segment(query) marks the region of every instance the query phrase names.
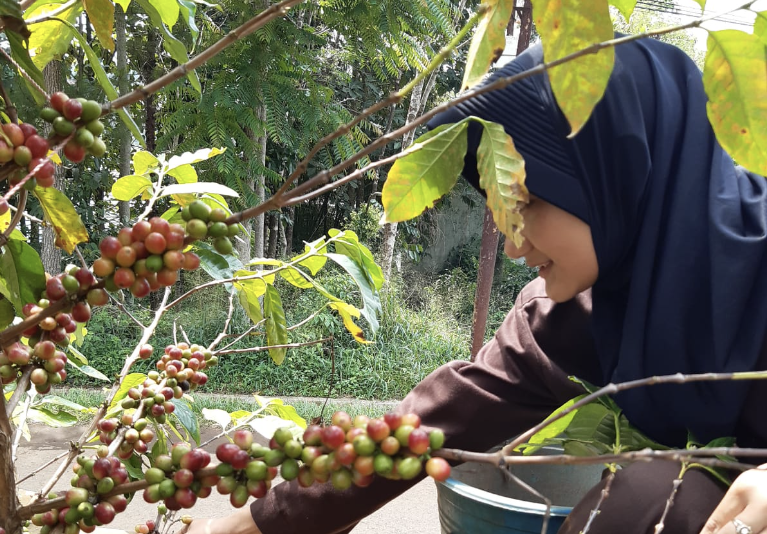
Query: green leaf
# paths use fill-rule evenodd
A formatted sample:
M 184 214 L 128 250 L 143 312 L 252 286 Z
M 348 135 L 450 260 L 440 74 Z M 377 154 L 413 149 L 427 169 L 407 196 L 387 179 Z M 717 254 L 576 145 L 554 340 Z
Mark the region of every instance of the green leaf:
M 77 412 L 88 412 L 89 408 L 83 406 L 58 396 L 52 395 L 44 395 L 40 400 L 39 404 L 49 404 L 66 408 L 73 410 Z
M 266 412 L 276 416 L 284 420 L 293 422 L 305 430 L 307 426 L 306 420 L 299 415 L 293 406 L 284 404 L 284 401 L 280 399 L 265 399 L 255 395 L 260 405 L 266 407 Z
M 190 164 L 186 164 L 170 170 L 166 173 L 175 178 L 179 184 L 185 184 L 194 183 L 198 181 L 198 176 L 196 170 Z
M 760 37 L 735 30 L 709 31 L 708 46 L 703 76 L 704 87 L 708 96 L 707 113 L 719 143 L 738 163 L 749 170 L 762 175 L 767 175 L 767 74 L 767 46 Z
M 9 300 L 3 296 L 0 296 L 0 330 L 5 328 L 12 323 L 16 315 L 13 305 L 10 300 Z
M 170 33 L 164 22 L 160 13 L 152 4 L 149 0 L 137 0 L 147 14 L 148 14 L 153 25 L 159 29 L 163 35 L 163 46 L 170 56 L 177 62 L 182 64 L 188 62 L 189 58 L 184 44 Z M 199 79 L 195 71 L 192 71 L 187 74 L 187 78 L 198 93 L 202 92 Z M 169 2 L 172 0 L 161 0 L 164 2 Z
M 15 33 L 26 39 L 30 38 L 30 33 L 24 20 L 18 0 L 0 0 L 0 19 L 4 29 Z
M 114 409 L 121 410 L 119 404 L 127 395 L 128 391 L 132 388 L 142 384 L 147 377 L 145 374 L 139 373 L 131 373 L 124 378 L 120 387 L 114 396 L 108 408 L 106 418 L 110 415 Z
M 304 255 L 306 257 L 297 263 L 307 268 L 313 276 L 316 276 L 317 272 L 323 268 L 327 261 L 327 259 L 323 254 L 328 251 L 323 237 L 313 242 L 306 244 L 304 253 L 291 259 L 291 263 L 297 260 Z
M 511 138 L 500 124 L 480 120 L 484 127 L 477 155 L 477 166 L 480 177 L 480 185 L 487 194 L 487 206 L 491 210 L 495 222 L 500 231 L 514 242 L 517 247 L 521 246 L 522 240 L 520 232 L 524 223 L 520 211 L 528 199 L 528 193 L 525 184 L 525 165 L 523 157 L 517 151 Z
M 363 330 L 354 322 L 354 318 L 360 318 L 360 310 L 355 307 L 354 306 L 344 302 L 330 302 L 329 307 L 337 311 L 341 317 L 345 327 L 357 342 L 365 344 L 372 342 L 366 340 Z
M 108 382 L 112 381 L 105 375 L 88 364 L 87 359 L 73 346 L 71 344 L 68 348 L 70 355 L 67 362 L 82 373 L 92 378 Z M 72 359 L 72 355 L 78 356 Z
M 196 417 L 189 404 L 185 401 L 178 399 L 172 399 L 171 401 L 176 407 L 172 415 L 177 419 L 195 441 L 198 446 L 200 442 L 200 434 L 199 425 Z
M 565 431 L 567 438 L 583 442 L 595 442 L 611 447 L 615 444 L 616 439 L 615 426 L 615 414 L 603 405 L 599 403 L 591 403 L 580 408 Z
M 279 272 L 280 276 L 285 280 L 296 287 L 304 289 L 308 289 L 314 287 L 309 276 L 296 268 L 290 267 Z
M 51 427 L 55 428 L 70 427 L 78 423 L 77 417 L 66 411 L 59 411 L 55 413 L 47 409 L 41 408 L 30 408 L 28 415 L 28 421 L 32 421 L 44 424 Z
M 69 22 L 64 20 L 57 19 L 68 27 L 72 35 L 76 38 L 87 57 L 92 70 L 99 85 L 110 100 L 114 100 L 118 98 L 118 93 L 109 78 L 101 63 L 100 57 L 95 53 L 88 43 L 85 37 Z M 131 132 L 135 139 L 139 141 L 142 146 L 147 146 L 139 128 L 125 108 L 120 108 L 117 112 L 122 121 Z
M 235 282 L 234 286 L 238 292 L 238 299 L 249 318 L 256 324 L 260 323 L 263 319 L 259 298 L 266 292 L 267 284 L 261 279 L 255 278 L 252 279 Z M 240 273 L 248 271 L 238 271 L 236 275 L 241 276 Z
M 144 175 L 129 175 L 119 178 L 112 186 L 111 193 L 114 198 L 121 201 L 127 201 L 139 196 L 152 188 L 153 182 Z
M 114 28 L 114 4 L 109 0 L 83 0 L 83 5 L 97 36 L 103 47 L 113 52 L 114 50 L 114 42 L 112 35 Z
M 160 15 L 162 20 L 170 29 L 174 26 L 178 19 L 179 13 L 179 6 L 177 0 L 148 0 Z
M 705 11 L 706 4 L 706 0 L 693 0 L 700 5 L 702 12 Z
M 217 148 L 206 148 L 197 150 L 193 152 L 186 152 L 180 155 L 171 157 L 165 170 L 169 173 L 170 170 L 175 169 L 184 165 L 192 164 L 210 159 L 211 158 L 224 153 L 227 148 Z
M 626 22 L 629 22 L 635 8 L 637 0 L 609 0 L 610 4 L 618 9 L 624 18 Z
M 390 170 L 382 191 L 382 200 L 386 222 L 398 222 L 414 218 L 430 207 L 454 186 L 463 168 L 463 163 L 467 148 L 467 119 L 458 123 L 443 125 L 421 136 L 404 152 L 405 156 L 397 160 Z
M 767 11 L 765 11 L 756 13 L 756 18 L 754 28 L 754 35 L 758 36 L 765 45 L 767 45 Z
M 367 247 L 360 243 L 357 236 L 354 232 L 349 230 L 342 232 L 336 229 L 330 229 L 329 236 L 338 238 L 334 243 L 336 252 L 350 257 L 363 267 L 365 273 L 376 289 L 380 291 L 384 282 L 384 277 L 381 267 L 376 263 L 372 253 Z
M 155 422 L 155 434 L 157 438 L 152 448 L 151 453 L 151 458 L 154 459 L 161 455 L 168 454 L 168 444 L 165 431 L 164 433 Z
M 138 151 L 133 155 L 132 160 L 135 175 L 144 175 L 150 172 L 157 172 L 161 165 L 159 160 L 151 153 L 147 151 Z
M 488 0 L 482 4 L 488 9 L 482 16 L 471 42 L 470 48 L 467 56 L 466 65 L 462 86 L 462 91 L 478 83 L 488 71 L 491 65 L 499 59 L 505 47 L 506 41 L 506 31 L 516 0 Z
M 45 84 L 43 75 L 41 71 L 33 61 L 30 56 L 29 51 L 22 37 L 12 32 L 10 33 L 5 33 L 10 45 L 12 57 L 20 66 L 39 86 L 43 87 Z M 24 81 L 29 92 L 33 97 L 37 105 L 42 106 L 45 102 L 45 98 L 40 92 L 36 90 L 25 80 Z
M 545 62 L 552 62 L 579 51 L 593 44 L 614 39 L 614 33 L 607 0 L 537 0 L 533 5 L 535 23 L 542 40 Z M 571 126 L 571 137 L 578 133 L 590 116 L 595 106 L 602 98 L 614 65 L 614 48 L 608 47 L 595 54 L 588 54 L 548 70 L 551 86 L 558 104 Z
M 62 22 L 74 23 L 82 11 L 82 6 L 78 3 L 63 12 L 58 14 L 58 18 L 39 23 L 34 25 L 34 31 L 29 39 L 28 48 L 34 64 L 41 70 L 54 58 L 61 58 L 68 49 L 73 36 L 68 27 L 62 27 Z M 39 16 L 60 7 L 59 5 L 43 5 L 34 10 L 26 10 L 26 19 Z
M 189 28 L 194 42 L 199 34 L 199 29 L 195 23 L 196 5 L 195 3 L 189 0 L 177 0 L 180 8 L 181 15 Z
M 37 186 L 34 191 L 34 195 L 39 201 L 46 219 L 53 227 L 56 235 L 55 246 L 62 249 L 71 254 L 79 243 L 87 242 L 89 238 L 88 233 L 80 217 L 69 198 L 56 188 L 44 188 Z
M 128 472 L 131 480 L 140 480 L 144 478 L 142 460 L 139 455 L 133 455 L 126 460 L 120 460 L 123 464 Z
M 30 246 L 20 240 L 11 240 L 4 246 L 0 255 L 0 291 L 6 298 L 12 302 L 17 313 L 20 317 L 22 308 L 25 304 L 38 301 L 40 295 L 45 289 L 45 273 L 39 254 Z
M 195 182 L 193 183 L 184 183 L 172 184 L 164 187 L 161 191 L 160 197 L 185 194 L 216 194 L 235 197 L 239 197 L 238 193 L 225 185 L 213 182 Z
M 359 289 L 363 300 L 363 306 L 360 311 L 367 321 L 370 326 L 374 334 L 378 329 L 379 325 L 377 316 L 381 313 L 381 304 L 377 290 L 371 284 L 360 265 L 350 258 L 339 254 L 332 253 L 328 253 L 327 257 L 335 262 L 345 270 L 352 277 Z
M 263 300 L 264 315 L 266 319 L 266 336 L 267 346 L 288 344 L 288 334 L 286 320 L 280 296 L 277 290 L 271 285 L 267 285 Z M 269 348 L 269 355 L 276 364 L 280 365 L 284 360 L 287 350 L 286 348 Z
M 195 253 L 201 258 L 201 266 L 213 279 L 219 280 L 233 278 L 235 271 L 243 269 L 243 266 L 239 259 L 231 255 L 223 256 L 217 253 L 208 243 L 200 242 L 195 242 Z M 226 283 L 224 287 L 230 288 L 230 284 Z
M 579 410 L 575 410 L 551 423 L 533 435 L 529 440 L 527 444 L 520 445 L 519 449 L 526 455 L 532 454 L 538 450 L 551 438 L 555 438 L 564 432 Z M 587 395 L 583 394 L 568 401 L 552 413 L 547 419 L 551 419 L 554 416 L 570 408 Z

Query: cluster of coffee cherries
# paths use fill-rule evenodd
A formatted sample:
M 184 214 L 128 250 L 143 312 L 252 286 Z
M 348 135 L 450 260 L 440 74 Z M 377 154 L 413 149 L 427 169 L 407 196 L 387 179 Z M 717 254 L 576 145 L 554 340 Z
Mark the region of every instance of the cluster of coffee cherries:
M 43 109 L 40 114 L 41 118 L 52 125 L 51 142 L 57 143 L 73 134 L 73 138 L 64 145 L 64 154 L 71 162 L 76 163 L 82 162 L 87 153 L 97 157 L 103 156 L 106 151 L 106 145 L 100 137 L 104 130 L 104 125 L 99 119 L 102 114 L 101 105 L 97 102 L 81 98 L 71 98 L 63 92 L 56 92 L 50 96 L 50 106 Z
M 154 432 L 148 425 L 148 419 L 141 417 L 134 422 L 131 414 L 124 414 L 120 419 L 114 418 L 109 418 L 99 421 L 97 428 L 99 432 L 98 436 L 100 441 L 106 445 L 111 444 L 116 438 L 121 427 L 126 427 L 123 437 L 123 439 L 116 453 L 119 459 L 129 459 L 132 455 L 134 451 L 139 454 L 144 454 L 148 451 L 149 445 L 155 438 Z M 175 407 L 171 404 L 171 413 Z
M 140 524 L 136 525 L 134 529 L 137 534 L 148 534 L 156 532 L 156 524 L 155 520 L 150 519 Z M 167 513 L 167 507 L 162 506 L 166 509 Z
M 194 506 L 198 498 L 206 498 L 211 494 L 212 488 L 218 483 L 220 478 L 217 474 L 213 473 L 203 475 L 198 472 L 210 464 L 211 458 L 209 453 L 200 448 L 191 448 L 187 443 L 178 443 L 171 449 L 170 454 L 157 456 L 151 466 L 145 473 L 144 477 L 149 486 L 144 490 L 143 497 L 147 503 L 157 503 L 163 499 L 166 509 L 174 511 Z
M 236 236 L 239 232 L 239 224 L 233 224 L 227 225 L 224 221 L 228 218 L 227 212 L 220 208 L 213 209 L 202 201 L 197 200 L 182 208 L 181 215 L 186 224 L 186 233 L 191 237 L 197 240 L 202 240 L 212 237 L 214 249 L 222 255 L 232 254 L 233 246 L 230 238 Z
M 47 157 L 50 147 L 48 140 L 39 135 L 35 127 L 27 123 L 17 124 L 16 123 L 3 124 L 0 134 L 0 164 L 15 164 L 19 169 L 9 176 L 9 185 L 16 185 L 31 172 L 36 173 L 23 185 L 26 189 L 33 190 L 37 184 L 43 187 L 51 187 L 54 183 L 55 166 Z M 8 209 L 8 203 L 4 200 L 0 206 L 0 213 L 5 213 Z
M 172 286 L 178 279 L 179 269 L 194 270 L 200 266 L 200 258 L 192 252 L 183 252 L 186 237 L 184 225 L 170 223 L 161 217 L 153 217 L 148 221 L 142 220 L 137 222 L 131 227 L 124 227 L 118 233 L 117 237 L 107 236 L 98 244 L 102 256 L 93 263 L 93 271 L 96 276 L 105 279 L 106 290 L 113 291 L 128 289 L 136 298 L 142 298 L 164 286 Z
M 67 360 L 65 353 L 57 348 L 68 345 L 69 335 L 76 331 L 77 323 L 86 323 L 92 314 L 90 304 L 103 306 L 108 298 L 104 290 L 91 287 L 96 281 L 89 270 L 75 266 L 69 266 L 66 272 L 47 280 L 45 289 L 37 303 L 28 303 L 22 309 L 22 316 L 27 317 L 36 315 L 57 301 L 70 298 L 80 292 L 87 291 L 87 301 L 76 302 L 67 306 L 54 315 L 43 319 L 23 332 L 23 336 L 29 339 L 26 344 L 17 341 L 4 348 L 0 356 L 0 379 L 5 384 L 14 382 L 23 368 L 31 363 L 34 367 L 29 378 L 40 394 L 48 393 L 53 385 L 61 383 L 66 377 L 65 367 Z
M 105 525 L 111 523 L 116 514 L 124 511 L 129 503 L 123 494 L 112 495 L 114 488 L 128 481 L 128 472 L 119 460 L 113 456 L 109 457 L 107 447 L 101 446 L 94 457 L 79 456 L 73 467 L 74 475 L 71 481 L 71 487 L 64 495 L 65 503 L 63 507 L 32 516 L 31 521 L 33 525 L 41 527 L 40 534 L 48 534 L 58 525 L 62 525 L 64 534 L 76 534 L 81 531 L 86 532 L 93 532 L 97 526 Z

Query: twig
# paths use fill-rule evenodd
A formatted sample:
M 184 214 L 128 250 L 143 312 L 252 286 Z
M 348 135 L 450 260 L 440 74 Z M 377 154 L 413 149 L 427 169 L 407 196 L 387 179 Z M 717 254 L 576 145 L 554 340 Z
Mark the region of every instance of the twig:
M 247 331 L 242 334 L 238 335 L 233 341 L 228 344 L 221 350 L 225 350 L 234 345 L 245 337 L 251 334 L 255 329 L 267 320 L 263 319 L 256 324 L 250 327 Z
M 79 247 L 80 246 L 75 246 L 75 252 L 78 257 L 83 268 L 87 270 L 89 269 L 89 267 Z
M 23 428 L 26 424 L 26 422 L 30 408 L 36 394 L 34 387 L 30 386 L 25 399 L 24 406 L 20 415 L 19 421 L 14 431 L 12 451 L 11 454 L 12 460 L 15 464 L 17 457 L 17 452 L 21 437 L 23 433 Z
M 678 489 L 682 482 L 681 475 L 680 478 L 675 479 L 672 484 L 673 484 L 672 492 L 666 502 L 665 508 L 659 521 L 655 526 L 654 534 L 661 534 L 665 527 L 665 520 L 672 506 L 673 506 L 675 497 L 677 493 Z
M 220 333 L 208 347 L 207 350 L 212 351 L 225 337 L 230 325 L 234 310 L 234 297 L 235 291 L 233 288 L 229 296 L 229 304 L 226 321 Z
M 4 56 L 7 61 L 11 63 L 31 86 L 45 97 L 46 101 L 50 101 L 50 97 L 47 93 L 11 56 L 0 46 L 0 53 Z
M 8 115 L 12 123 L 16 124 L 18 121 L 17 109 L 10 99 L 4 86 L 2 83 L 2 80 L 0 80 L 0 97 L 1 95 L 5 104 L 5 108 L 8 112 Z
M 429 65 L 400 90 L 393 93 L 387 98 L 364 110 L 352 120 L 321 139 L 298 165 L 275 195 L 282 196 L 289 188 L 306 170 L 309 164 L 319 151 L 335 139 L 347 133 L 364 119 L 391 105 L 397 104 L 409 93 L 427 76 L 431 73 L 448 57 L 487 10 L 486 6 L 481 5 L 476 12 L 466 23 L 450 42 L 441 49 L 432 59 Z
M 7 405 L 6 410 L 7 417 L 11 418 L 14 411 L 17 405 L 30 383 L 30 377 L 33 370 L 33 365 L 28 365 L 23 368 L 22 373 L 16 384 L 16 388 Z
M 288 331 L 292 331 L 299 328 L 313 319 L 322 311 L 327 307 L 327 304 L 310 315 L 301 321 L 287 328 Z
M 244 38 L 274 19 L 284 16 L 290 8 L 305 1 L 303 0 L 285 0 L 273 5 L 263 11 L 256 16 L 229 33 L 214 44 L 184 64 L 180 65 L 156 80 L 126 95 L 121 96 L 107 105 L 106 112 L 121 108 L 145 99 L 154 93 L 174 82 L 205 63 L 232 44 Z
M 116 306 L 123 312 L 138 326 L 143 330 L 147 328 L 134 316 L 132 314 L 125 306 L 125 305 L 110 293 L 108 292 L 110 299 L 113 303 Z
M 23 190 L 19 196 L 19 206 L 12 219 L 9 224 L 8 228 L 4 231 L 0 237 L 0 246 L 4 246 L 10 238 L 11 234 L 22 218 L 28 196 L 27 190 Z
M 177 329 L 178 329 L 177 325 L 177 321 L 174 317 L 173 326 L 173 337 L 174 345 L 178 345 L 177 336 Z
M 329 337 L 311 341 L 298 343 L 294 343 L 274 345 L 241 349 L 220 350 L 214 353 L 215 355 L 236 354 L 252 352 L 259 352 L 268 350 L 285 348 L 287 349 L 313 345 L 324 343 L 326 341 L 332 340 L 332 336 Z
M 593 522 L 599 513 L 601 506 L 606 498 L 608 497 L 611 486 L 616 475 L 615 470 L 612 470 L 608 476 L 604 487 L 600 493 L 600 497 L 594 508 L 590 512 L 588 520 L 580 534 L 587 534 Z
M 556 413 L 537 425 L 517 437 L 503 449 L 503 453 L 508 455 L 520 445 L 524 443 L 537 432 L 575 410 L 605 395 L 613 395 L 619 392 L 640 387 L 658 384 L 668 384 L 673 383 L 680 384 L 703 381 L 744 380 L 767 379 L 767 371 L 752 371 L 750 372 L 722 373 L 706 373 L 687 375 L 680 373 L 672 375 L 656 376 L 615 384 L 609 384 L 586 396 L 566 409 Z
M 23 482 L 27 480 L 57 461 L 67 455 L 70 452 L 66 451 L 61 453 L 39 467 L 30 473 L 16 481 L 16 485 L 19 485 Z M 78 454 L 80 453 L 80 449 L 78 447 Z
M 48 226 L 49 223 L 32 215 L 27 212 L 23 212 L 22 216 L 30 221 L 38 224 L 44 226 Z M 9 205 L 10 209 L 15 212 L 18 211 L 18 208 L 12 205 Z
M 541 534 L 547 534 L 552 504 L 551 500 L 539 492 L 534 488 L 515 475 L 508 469 L 501 469 L 502 472 L 508 480 L 512 481 L 528 492 L 535 496 L 543 501 L 546 507 L 542 521 Z
M 191 342 L 183 327 L 184 326 L 179 326 L 182 335 L 187 344 L 191 346 L 192 343 Z
M 248 418 L 229 429 L 228 430 L 224 430 L 217 435 L 200 444 L 198 448 L 203 448 L 219 438 L 223 437 L 236 430 L 245 426 L 249 426 L 251 421 L 256 418 L 260 415 L 260 410 L 253 414 Z

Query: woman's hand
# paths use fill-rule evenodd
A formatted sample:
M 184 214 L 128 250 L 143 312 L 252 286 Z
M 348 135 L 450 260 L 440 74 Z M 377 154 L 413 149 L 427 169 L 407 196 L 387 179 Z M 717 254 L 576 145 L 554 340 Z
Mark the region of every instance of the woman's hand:
M 177 534 L 262 534 L 256 525 L 251 515 L 249 507 L 245 507 L 223 518 L 209 519 L 202 518 L 193 520 L 191 524 L 180 530 Z
M 744 472 L 735 480 L 720 503 L 709 518 L 701 534 L 759 534 L 767 531 L 767 463 L 756 468 Z

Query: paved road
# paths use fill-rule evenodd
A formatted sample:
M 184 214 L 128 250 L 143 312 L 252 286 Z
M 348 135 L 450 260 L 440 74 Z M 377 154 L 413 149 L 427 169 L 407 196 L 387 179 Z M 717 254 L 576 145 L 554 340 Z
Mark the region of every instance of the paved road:
M 440 534 L 437 510 L 436 488 L 431 480 L 427 479 L 364 520 L 353 532 L 359 534 Z M 43 426 L 33 426 L 31 430 L 34 439 L 29 444 L 22 440 L 16 465 L 18 478 L 23 477 L 45 463 L 51 458 L 67 450 L 69 441 L 78 439 L 82 430 L 76 427 L 65 429 L 53 429 Z M 116 529 L 121 529 L 132 533 L 136 524 L 154 516 L 156 512 L 156 506 L 147 504 L 139 497 L 131 503 L 125 513 L 118 515 L 110 527 Z M 195 517 L 222 517 L 232 510 L 227 497 L 220 496 L 214 491 L 210 498 L 201 500 L 193 511 Z M 21 484 L 22 489 L 33 491 L 40 489 L 53 473 L 57 463 L 47 468 Z M 54 490 L 66 489 L 69 485 L 69 473 L 59 481 Z M 217 443 L 215 442 L 207 448 L 214 450 Z

